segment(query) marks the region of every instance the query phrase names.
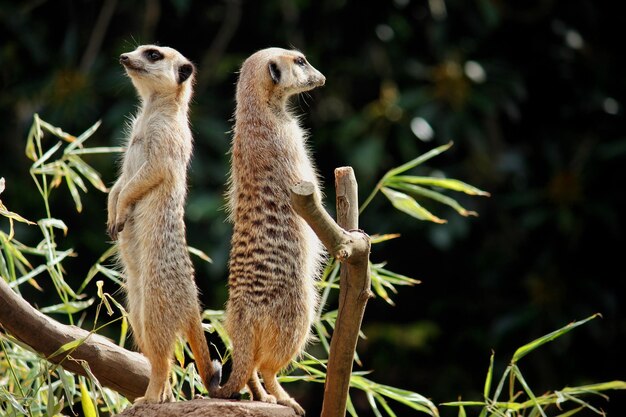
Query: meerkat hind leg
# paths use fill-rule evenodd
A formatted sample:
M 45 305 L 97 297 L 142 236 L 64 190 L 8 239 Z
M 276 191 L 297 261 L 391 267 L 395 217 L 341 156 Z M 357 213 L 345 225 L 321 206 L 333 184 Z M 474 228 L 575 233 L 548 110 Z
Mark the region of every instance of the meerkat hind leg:
M 267 393 L 261 384 L 258 374 L 257 370 L 254 370 L 250 379 L 247 385 L 250 392 L 253 400 L 265 402 L 270 403 L 276 403 L 276 399 L 274 396 Z
M 261 372 L 267 391 L 275 397 L 278 404 L 284 405 L 293 408 L 297 415 L 305 416 L 305 411 L 282 387 L 277 380 L 275 371 L 261 370 Z
M 171 385 L 169 381 L 171 364 L 170 363 L 169 356 L 155 355 L 147 355 L 151 366 L 151 371 L 149 383 L 145 395 L 135 400 L 134 404 L 151 403 L 160 403 L 173 401 L 173 395 L 171 389 Z

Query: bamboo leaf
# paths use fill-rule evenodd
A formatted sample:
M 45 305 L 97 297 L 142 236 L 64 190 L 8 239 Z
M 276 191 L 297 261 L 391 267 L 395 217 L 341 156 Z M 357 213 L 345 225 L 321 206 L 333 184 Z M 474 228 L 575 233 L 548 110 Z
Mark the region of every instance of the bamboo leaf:
M 412 195 L 417 195 L 434 200 L 447 206 L 451 207 L 461 215 L 466 217 L 469 216 L 478 216 L 478 214 L 474 211 L 467 210 L 463 207 L 455 200 L 438 192 L 421 187 L 417 185 L 400 182 L 394 179 L 386 184 L 395 188 Z
M 486 399 L 489 398 L 493 375 L 494 359 L 495 354 L 492 350 L 492 353 L 490 357 L 490 362 L 488 370 L 483 393 L 483 397 Z
M 449 143 L 438 147 L 406 163 L 387 172 L 383 178 L 387 178 L 392 177 L 411 169 L 436 156 L 449 149 L 453 144 L 453 142 L 449 142 Z
M 65 177 L 68 188 L 73 199 L 74 200 L 77 212 L 82 212 L 82 204 L 80 194 L 76 186 L 76 180 L 80 177 L 77 177 L 75 173 L 71 169 L 67 168 Z M 82 183 L 82 179 L 80 182 Z M 84 183 L 83 186 L 84 188 Z
M 370 236 L 370 242 L 372 245 L 375 244 L 394 239 L 398 238 L 401 236 L 398 232 L 393 234 L 383 234 L 381 235 L 377 234 Z
M 45 265 L 39 265 L 39 266 L 32 270 L 27 274 L 22 276 L 14 281 L 8 283 L 10 287 L 14 289 L 16 288 L 23 283 L 30 280 L 41 273 L 47 270 L 47 266 Z
M 189 246 L 188 247 L 188 251 L 206 262 L 211 263 L 213 262 L 211 258 L 204 252 L 196 248 Z
M 535 406 L 537 410 L 541 413 L 542 417 L 547 417 L 541 406 L 538 402 L 536 397 L 523 377 L 519 368 L 515 365 L 512 366 L 512 371 L 515 377 L 520 383 L 524 389 L 530 400 Z
M 74 377 L 65 371 L 63 367 L 57 367 L 57 372 L 62 383 L 63 388 L 65 393 L 65 397 L 67 398 L 70 409 L 73 413 L 73 393 L 75 389 L 75 382 Z
M 107 153 L 119 153 L 124 152 L 125 148 L 123 147 L 91 147 L 89 148 L 77 149 L 72 152 L 73 155 L 96 154 Z
M 84 301 L 73 301 L 41 308 L 40 311 L 43 313 L 49 314 L 60 313 L 73 314 L 83 310 L 91 306 L 94 302 L 94 298 Z
M 51 227 L 55 228 L 60 229 L 64 232 L 64 235 L 67 235 L 68 228 L 62 220 L 53 218 L 46 218 L 39 221 L 38 224 L 43 228 Z
M 626 381 L 616 380 L 614 381 L 606 382 L 587 385 L 575 387 L 567 387 L 562 389 L 561 391 L 570 394 L 578 394 L 594 392 L 598 391 L 615 390 L 626 390 Z
M 96 417 L 97 415 L 94 404 L 91 398 L 88 390 L 84 382 L 82 380 L 79 384 L 80 388 L 81 398 L 82 409 L 85 417 Z
M 93 125 L 85 131 L 77 138 L 73 142 L 68 145 L 64 151 L 64 154 L 68 154 L 78 147 L 81 147 L 83 142 L 87 139 L 92 136 L 92 135 L 98 128 L 101 124 L 100 120 Z
M 23 414 L 24 416 L 29 414 L 28 412 L 20 403 L 10 392 L 6 391 L 5 387 L 0 387 L 0 400 L 5 401 L 6 401 L 18 412 Z
M 174 355 L 177 360 L 179 365 L 184 368 L 185 364 L 185 360 L 184 347 L 183 343 L 180 338 L 177 338 L 174 348 Z
M 42 128 L 46 130 L 56 136 L 68 142 L 74 142 L 76 139 L 76 137 L 70 134 L 65 132 L 60 128 L 54 126 L 40 119 L 39 118 L 39 122 Z
M 84 177 L 97 189 L 103 192 L 107 192 L 107 188 L 103 182 L 98 172 L 85 162 L 76 155 L 71 155 L 67 158 L 69 159 L 70 166 L 74 167 Z
M 446 220 L 443 220 L 435 216 L 416 202 L 413 198 L 405 194 L 383 186 L 382 191 L 395 208 L 412 216 L 420 220 L 425 220 L 440 224 L 446 223 Z
M 581 407 L 567 411 L 567 412 L 558 415 L 555 417 L 570 417 L 585 409 L 584 405 L 583 407 L 582 405 Z
M 46 161 L 61 147 L 62 143 L 63 142 L 57 142 L 57 144 L 52 147 L 47 151 L 32 165 L 31 170 L 31 171 L 36 168 L 40 166 Z
M 552 341 L 573 329 L 599 316 L 602 316 L 598 313 L 597 313 L 583 320 L 573 322 L 561 328 L 535 340 L 517 349 L 513 356 L 511 363 L 514 364 L 529 353 L 541 346 Z
M 55 411 L 56 405 L 57 403 L 54 395 L 54 391 L 52 385 L 49 373 L 46 377 L 47 381 L 47 392 L 46 411 L 48 416 L 51 417 L 55 417 Z
M 458 180 L 454 179 L 429 177 L 415 176 L 397 176 L 392 179 L 398 182 L 413 184 L 433 186 L 448 189 L 465 193 L 469 195 L 490 196 L 490 193 L 482 190 Z

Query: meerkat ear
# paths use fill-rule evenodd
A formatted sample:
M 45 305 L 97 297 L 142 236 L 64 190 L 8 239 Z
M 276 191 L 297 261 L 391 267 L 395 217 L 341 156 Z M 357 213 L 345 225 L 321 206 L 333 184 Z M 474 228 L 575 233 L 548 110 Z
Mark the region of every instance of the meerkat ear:
M 281 71 L 275 61 L 270 61 L 268 68 L 269 68 L 270 77 L 271 77 L 274 84 L 278 84 L 280 80 L 281 76 Z
M 193 64 L 189 63 L 185 63 L 178 67 L 178 84 L 182 84 L 185 81 L 192 75 L 194 71 L 194 67 Z

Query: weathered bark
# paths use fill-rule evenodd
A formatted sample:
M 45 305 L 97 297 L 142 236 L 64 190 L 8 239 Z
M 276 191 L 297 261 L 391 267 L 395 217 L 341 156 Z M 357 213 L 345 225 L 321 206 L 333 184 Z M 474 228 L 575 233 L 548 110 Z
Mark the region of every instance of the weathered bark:
M 319 197 L 311 183 L 301 183 L 292 189 L 292 202 L 295 210 L 311 226 L 331 255 L 342 261 L 338 314 L 331 342 L 321 417 L 341 417 L 345 416 L 352 365 L 360 328 L 366 304 L 371 297 L 369 267 L 370 240 L 368 236 L 358 228 L 358 207 L 357 184 L 351 167 L 343 167 L 335 169 L 338 224 L 335 223 L 321 205 Z
M 249 401 L 244 401 L 213 399 L 196 399 L 189 401 L 172 403 L 139 405 L 129 409 L 117 415 L 117 417 L 230 417 L 297 417 L 292 408 L 280 405 Z
M 52 363 L 60 364 L 67 370 L 82 375 L 87 376 L 81 362 L 88 362 L 91 371 L 102 385 L 115 390 L 131 400 L 144 394 L 149 380 L 150 366 L 146 358 L 141 354 L 124 349 L 106 338 L 77 327 L 62 324 L 38 311 L 12 290 L 4 280 L 0 278 L 0 325 L 15 338 L 29 346 Z M 51 357 L 51 355 L 68 342 L 83 340 L 81 344 L 67 356 L 68 352 Z

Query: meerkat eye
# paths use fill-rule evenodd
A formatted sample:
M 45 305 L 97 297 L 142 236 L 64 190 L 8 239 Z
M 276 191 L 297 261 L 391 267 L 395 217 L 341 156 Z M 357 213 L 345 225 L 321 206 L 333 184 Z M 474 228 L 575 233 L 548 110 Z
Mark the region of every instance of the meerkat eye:
M 296 64 L 302 67 L 304 67 L 306 65 L 306 61 L 303 57 L 299 57 L 294 60 L 294 61 Z
M 145 50 L 144 54 L 147 59 L 152 62 L 155 62 L 161 59 L 163 59 L 163 55 L 157 50 L 153 49 L 150 49 L 146 51 Z

